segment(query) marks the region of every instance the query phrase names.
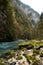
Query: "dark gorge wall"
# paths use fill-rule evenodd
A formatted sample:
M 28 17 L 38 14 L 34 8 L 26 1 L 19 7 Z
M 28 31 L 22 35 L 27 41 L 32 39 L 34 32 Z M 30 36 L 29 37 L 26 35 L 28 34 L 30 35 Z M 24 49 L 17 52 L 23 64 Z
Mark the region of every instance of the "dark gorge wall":
M 11 33 L 9 32 L 13 30 L 11 28 L 12 26 L 14 21 L 13 18 L 14 18 L 13 15 L 13 10 L 11 5 L 10 0 L 0 0 L 0 41 L 12 41 L 13 39 L 11 34 L 12 32 Z

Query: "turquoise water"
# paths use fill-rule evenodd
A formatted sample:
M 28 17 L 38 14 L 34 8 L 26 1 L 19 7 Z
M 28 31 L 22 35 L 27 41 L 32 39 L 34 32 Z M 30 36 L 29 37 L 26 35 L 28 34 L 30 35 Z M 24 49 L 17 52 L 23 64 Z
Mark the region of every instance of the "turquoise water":
M 14 48 L 17 47 L 18 44 L 24 40 L 17 40 L 19 41 L 9 42 L 0 42 L 0 54 L 8 51 L 12 48 L 12 50 L 14 46 Z

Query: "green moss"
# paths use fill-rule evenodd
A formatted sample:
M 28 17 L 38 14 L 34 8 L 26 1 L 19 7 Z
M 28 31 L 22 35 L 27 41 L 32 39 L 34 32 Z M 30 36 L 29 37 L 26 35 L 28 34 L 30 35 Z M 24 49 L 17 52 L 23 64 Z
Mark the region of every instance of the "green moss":
M 0 65 L 6 65 L 4 61 L 4 59 L 3 61 L 0 57 Z
M 32 64 L 33 65 L 40 65 L 39 62 L 40 61 L 34 60 Z
M 22 58 L 22 56 L 19 56 L 15 59 L 17 60 L 21 60 Z
M 34 49 L 33 52 L 33 54 L 39 54 L 39 50 Z
M 43 57 L 43 52 L 41 52 L 40 55 L 40 57 Z
M 28 49 L 31 44 L 31 47 L 35 48 L 36 46 L 36 48 L 42 46 L 43 46 L 43 42 L 41 42 L 41 41 L 37 43 L 36 41 L 38 40 L 31 40 L 27 41 L 25 43 L 25 41 L 20 43 L 18 46 L 23 46 L 28 45 Z
M 9 51 L 11 52 L 8 52 L 2 55 L 2 59 L 3 58 L 7 60 L 13 57 L 15 57 L 15 55 L 14 51 Z
M 28 56 L 28 55 L 24 53 L 23 55 L 26 57 L 27 61 L 31 60 L 34 61 L 35 57 L 36 56 Z

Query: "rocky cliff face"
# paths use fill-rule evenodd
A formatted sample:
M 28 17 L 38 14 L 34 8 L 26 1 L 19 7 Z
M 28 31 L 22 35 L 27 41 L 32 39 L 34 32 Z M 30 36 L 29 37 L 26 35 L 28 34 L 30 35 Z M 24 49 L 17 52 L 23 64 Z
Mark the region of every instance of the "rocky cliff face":
M 32 23 L 34 26 L 36 22 L 37 23 L 38 20 L 39 22 L 39 17 L 40 17 L 39 13 L 33 10 L 30 6 L 26 5 L 19 0 L 12 0 L 13 6 L 15 3 L 18 7 L 19 5 L 19 7 L 28 17 L 32 22 Z
M 18 0 L 7 0 L 3 1 L 5 0 L 0 0 L 0 42 L 5 41 L 12 41 L 20 39 L 31 39 L 32 38 L 32 34 L 33 28 L 35 25 L 35 24 L 39 19 L 40 15 L 31 8 L 28 6 L 22 3 Z

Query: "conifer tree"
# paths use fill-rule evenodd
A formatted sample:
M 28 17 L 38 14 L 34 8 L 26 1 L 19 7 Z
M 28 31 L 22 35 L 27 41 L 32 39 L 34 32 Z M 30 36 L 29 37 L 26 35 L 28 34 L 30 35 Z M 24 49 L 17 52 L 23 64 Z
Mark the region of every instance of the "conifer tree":
M 35 33 L 36 38 L 41 39 L 39 40 L 43 39 L 43 13 L 41 13 L 40 20 L 36 26 L 36 30 L 35 32 L 36 34 Z

